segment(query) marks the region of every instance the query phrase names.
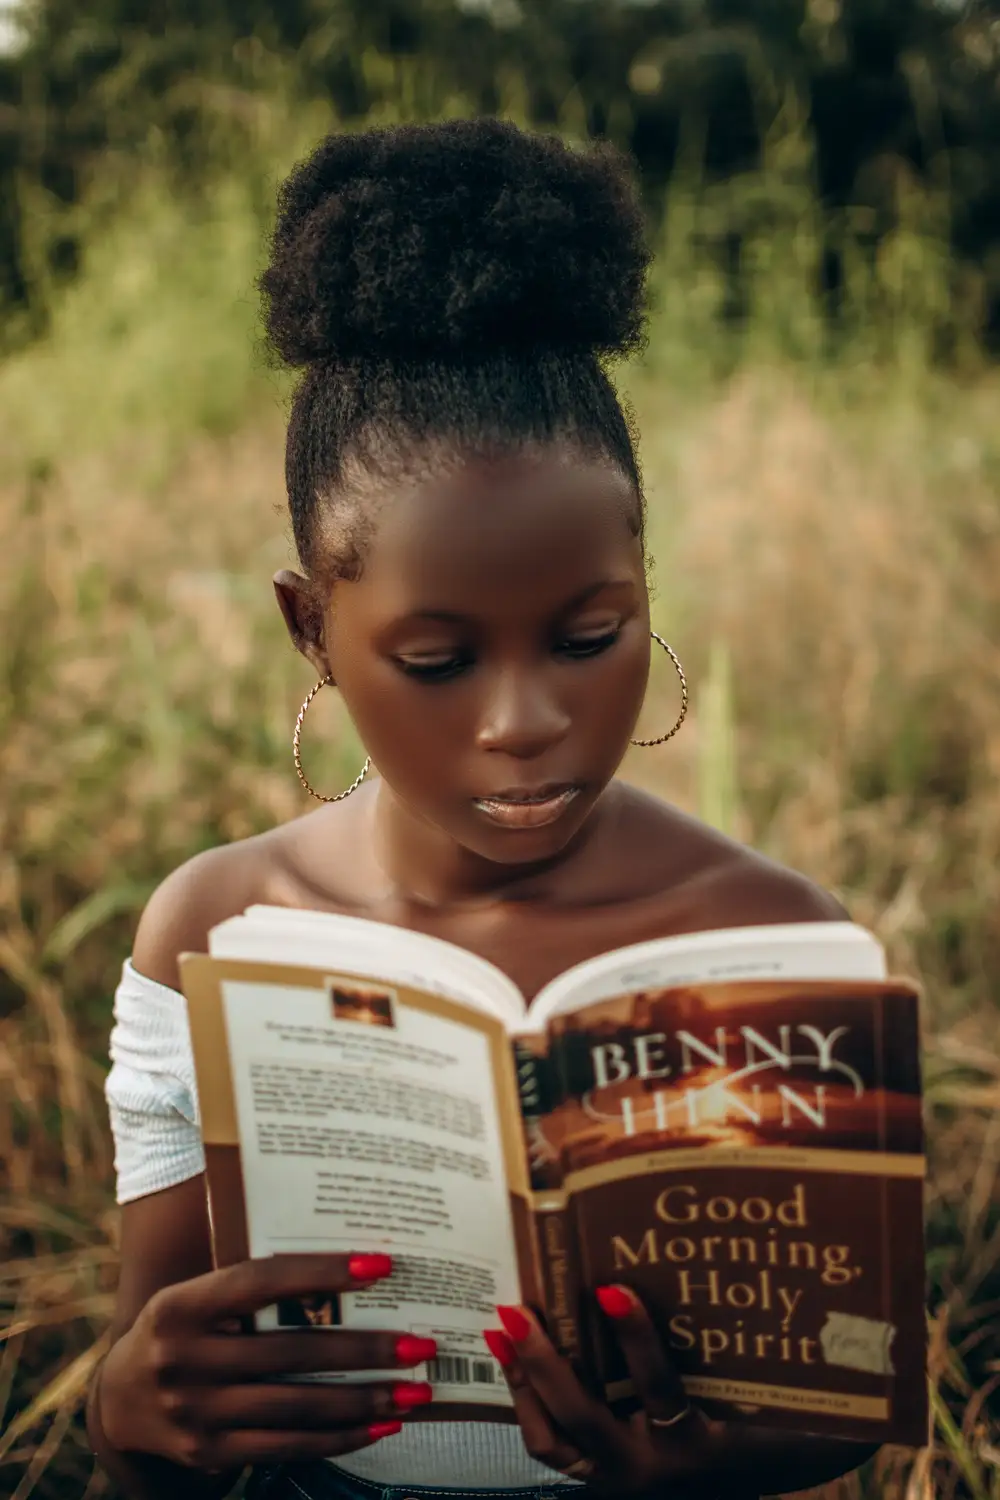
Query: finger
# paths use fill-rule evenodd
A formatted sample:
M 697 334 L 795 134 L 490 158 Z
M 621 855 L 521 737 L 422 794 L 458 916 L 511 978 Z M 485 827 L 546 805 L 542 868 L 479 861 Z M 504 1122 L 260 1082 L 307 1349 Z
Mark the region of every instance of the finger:
M 258 1464 L 304 1462 L 314 1459 L 331 1458 L 361 1450 L 396 1434 L 403 1428 L 398 1420 L 334 1432 L 297 1431 L 285 1433 L 263 1430 L 233 1431 L 213 1442 L 211 1461 L 198 1467 L 225 1469 Z
M 299 1385 L 230 1386 L 204 1393 L 204 1399 L 199 1401 L 199 1422 L 205 1429 L 220 1431 L 263 1429 L 317 1431 L 353 1428 L 404 1416 L 418 1407 L 428 1405 L 434 1397 L 432 1387 L 428 1383 L 400 1382 L 357 1386 Z
M 534 1317 L 527 1309 L 500 1307 L 498 1314 L 507 1334 L 512 1340 L 521 1369 L 555 1426 L 583 1455 L 595 1458 L 602 1466 L 613 1466 L 622 1458 L 625 1438 L 609 1409 L 586 1392 L 568 1363 L 560 1357 Z
M 164 1290 L 158 1297 L 169 1304 L 172 1313 L 198 1327 L 224 1319 L 245 1317 L 278 1301 L 357 1290 L 391 1274 L 392 1262 L 388 1255 L 276 1255 L 247 1261 L 202 1275 Z
M 189 1373 L 200 1382 L 213 1384 L 225 1380 L 239 1382 L 279 1375 L 311 1374 L 333 1371 L 410 1369 L 437 1356 L 436 1340 L 405 1334 L 359 1330 L 301 1329 L 291 1333 L 277 1332 L 204 1338 L 198 1342 L 198 1368 Z
M 660 1429 L 665 1433 L 676 1427 L 680 1436 L 683 1416 L 695 1415 L 679 1374 L 669 1359 L 661 1339 L 641 1302 L 631 1290 L 618 1284 L 598 1288 L 595 1293 L 599 1306 L 612 1323 L 643 1409 L 652 1424 L 671 1424 Z
M 484 1334 L 487 1345 L 499 1364 L 511 1393 L 515 1413 L 527 1451 L 535 1460 L 556 1470 L 564 1470 L 581 1460 L 581 1453 L 557 1431 L 543 1405 L 530 1384 L 519 1361 L 513 1344 L 507 1335 L 490 1330 Z

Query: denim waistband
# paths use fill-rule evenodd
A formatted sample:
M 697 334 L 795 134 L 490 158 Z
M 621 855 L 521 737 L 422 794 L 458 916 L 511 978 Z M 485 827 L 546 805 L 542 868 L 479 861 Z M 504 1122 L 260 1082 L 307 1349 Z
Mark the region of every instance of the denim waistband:
M 285 1465 L 270 1469 L 256 1468 L 245 1493 L 245 1500 L 564 1500 L 567 1491 L 578 1489 L 554 1479 L 553 1484 L 514 1489 L 476 1489 L 430 1488 L 425 1486 L 387 1485 L 348 1474 L 328 1462 L 304 1465 Z

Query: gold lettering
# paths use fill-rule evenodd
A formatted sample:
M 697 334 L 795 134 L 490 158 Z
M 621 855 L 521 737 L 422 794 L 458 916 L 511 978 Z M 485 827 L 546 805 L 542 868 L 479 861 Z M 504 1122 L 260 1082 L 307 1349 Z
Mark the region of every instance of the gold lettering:
M 785 1316 L 782 1321 L 782 1326 L 786 1331 L 790 1325 L 796 1309 L 802 1297 L 803 1293 L 801 1288 L 792 1294 L 784 1287 L 780 1287 L 778 1291 L 779 1298 L 785 1310 Z
M 742 1283 L 734 1283 L 727 1287 L 725 1297 L 730 1306 L 741 1308 L 747 1308 L 755 1305 L 757 1298 L 754 1288 L 748 1284 Z
M 680 1340 L 673 1344 L 673 1348 L 688 1349 L 694 1348 L 697 1341 L 691 1326 L 693 1321 L 689 1315 L 679 1314 L 670 1319 L 669 1330 L 673 1340 Z
M 707 1366 L 711 1365 L 717 1355 L 722 1353 L 729 1347 L 729 1338 L 723 1329 L 702 1329 L 700 1339 L 703 1363 Z
M 831 1245 L 824 1247 L 823 1253 L 824 1268 L 820 1278 L 825 1285 L 845 1285 L 853 1278 L 854 1274 L 853 1270 L 845 1265 L 846 1261 L 850 1254 L 850 1248 L 846 1246 L 839 1246 Z
M 672 1263 L 682 1262 L 691 1260 L 697 1255 L 697 1246 L 693 1240 L 685 1238 L 678 1238 L 667 1241 L 664 1247 L 665 1258 Z
M 689 1204 L 687 1212 L 679 1215 L 670 1211 L 669 1200 L 672 1194 L 678 1194 L 690 1197 L 696 1197 L 697 1190 L 692 1186 L 674 1186 L 663 1191 L 656 1200 L 655 1211 L 658 1217 L 669 1223 L 685 1223 L 692 1222 L 698 1218 L 698 1208 L 693 1204 Z
M 787 1227 L 807 1227 L 807 1217 L 804 1184 L 800 1183 L 796 1186 L 790 1199 L 778 1205 L 776 1217 L 779 1222 Z
M 645 1258 L 647 1264 L 657 1264 L 658 1256 L 655 1229 L 649 1229 L 644 1236 L 637 1251 L 633 1251 L 624 1238 L 617 1235 L 612 1237 L 615 1270 L 638 1266 Z
M 686 1269 L 681 1269 L 678 1274 L 681 1304 L 685 1306 L 692 1304 L 695 1292 L 708 1292 L 708 1302 L 715 1307 L 721 1304 L 719 1274 L 717 1270 L 708 1271 L 708 1281 L 699 1283 L 692 1280 L 692 1273 Z
M 715 1222 L 730 1222 L 737 1216 L 738 1206 L 732 1199 L 719 1197 L 709 1200 L 706 1209 L 706 1217 Z

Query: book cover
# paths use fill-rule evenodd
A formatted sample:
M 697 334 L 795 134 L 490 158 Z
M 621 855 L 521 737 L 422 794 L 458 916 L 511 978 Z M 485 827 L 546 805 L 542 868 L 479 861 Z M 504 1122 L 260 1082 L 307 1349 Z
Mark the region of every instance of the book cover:
M 626 1394 L 625 1373 L 606 1328 L 581 1290 L 616 1281 L 634 1287 L 650 1309 L 693 1398 L 711 1412 L 880 1442 L 923 1443 L 927 1428 L 922 1230 L 923 1155 L 916 990 L 906 983 L 741 983 L 631 994 L 553 1020 L 549 1057 L 559 1081 L 540 1129 L 561 1179 L 565 1220 L 560 1236 L 578 1321 L 567 1344 L 612 1398 Z

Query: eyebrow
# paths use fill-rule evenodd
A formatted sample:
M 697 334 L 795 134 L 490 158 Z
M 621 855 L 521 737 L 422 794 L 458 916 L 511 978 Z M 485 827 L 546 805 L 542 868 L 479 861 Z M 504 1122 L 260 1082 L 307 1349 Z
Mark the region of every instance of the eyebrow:
M 616 590 L 635 589 L 634 580 L 627 578 L 606 578 L 588 586 L 563 605 L 558 613 L 567 614 L 581 607 L 594 597 L 607 590 Z M 438 623 L 463 625 L 470 623 L 471 617 L 460 612 L 436 609 L 421 609 L 409 613 L 403 618 L 407 621 L 426 621 Z

